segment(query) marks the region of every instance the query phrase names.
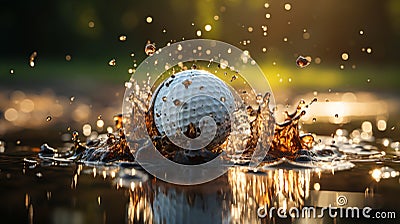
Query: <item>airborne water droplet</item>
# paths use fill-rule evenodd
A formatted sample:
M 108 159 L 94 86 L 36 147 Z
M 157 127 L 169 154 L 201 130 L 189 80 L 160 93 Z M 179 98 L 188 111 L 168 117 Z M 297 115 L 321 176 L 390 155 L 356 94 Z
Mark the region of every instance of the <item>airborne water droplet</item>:
M 10 69 L 10 74 L 14 74 L 14 70 L 12 69 Z
M 316 118 L 313 118 L 312 121 L 315 122 L 316 122 Z
M 263 96 L 261 94 L 257 94 L 256 98 L 256 102 L 259 104 L 261 104 L 263 100 Z
M 46 119 L 47 123 L 48 122 L 52 120 L 52 117 L 51 116 L 47 116 Z
M 30 55 L 29 62 L 30 67 L 34 67 L 35 65 L 35 59 L 37 56 L 37 52 L 35 51 Z
M 167 98 L 166 96 L 163 96 L 162 99 L 164 102 L 168 99 Z
M 117 65 L 116 64 L 116 60 L 115 59 L 111 59 L 108 63 L 108 65 L 113 66 Z
M 348 53 L 344 52 L 344 54 L 343 52 L 341 56 L 342 60 L 344 60 L 345 61 L 349 59 L 349 57 Z
M 304 68 L 307 67 L 310 63 L 310 59 L 309 61 L 306 57 L 300 56 L 296 59 L 296 63 L 300 68 Z
M 145 51 L 146 55 L 151 56 L 155 53 L 156 49 L 155 45 L 151 43 L 150 44 L 149 40 L 145 47 Z
M 132 83 L 130 82 L 125 82 L 125 87 L 129 89 L 130 88 L 132 87 Z
M 337 114 L 334 115 L 336 119 L 337 118 L 340 116 Z
M 94 28 L 95 26 L 95 25 L 94 21 L 89 21 L 88 24 L 89 29 L 90 28 Z
M 123 42 L 126 41 L 127 37 L 126 35 L 120 35 L 119 37 L 119 41 Z
M 151 16 L 148 16 L 146 19 L 146 21 L 148 24 L 152 23 L 153 19 Z

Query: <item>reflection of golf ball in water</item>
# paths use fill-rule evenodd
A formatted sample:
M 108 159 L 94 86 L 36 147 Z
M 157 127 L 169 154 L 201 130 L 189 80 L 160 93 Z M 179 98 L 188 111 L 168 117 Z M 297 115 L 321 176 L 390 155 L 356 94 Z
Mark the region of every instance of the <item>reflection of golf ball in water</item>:
M 201 135 L 209 138 L 207 148 L 216 146 L 224 142 L 230 133 L 231 124 L 230 115 L 235 108 L 234 98 L 228 86 L 220 79 L 207 71 L 199 70 L 186 70 L 173 75 L 164 81 L 156 91 L 156 95 L 153 99 L 154 111 L 154 120 L 157 130 L 162 135 L 172 136 L 182 134 L 191 139 L 197 138 Z

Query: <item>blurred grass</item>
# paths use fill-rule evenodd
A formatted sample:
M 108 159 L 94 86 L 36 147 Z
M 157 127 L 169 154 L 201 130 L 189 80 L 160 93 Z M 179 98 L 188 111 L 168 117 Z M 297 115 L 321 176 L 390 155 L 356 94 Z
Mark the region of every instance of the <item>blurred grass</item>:
M 333 91 L 364 91 L 379 92 L 383 91 L 389 93 L 396 94 L 400 93 L 399 87 L 400 79 L 399 73 L 400 69 L 394 65 L 382 66 L 371 66 L 359 68 L 346 68 L 342 70 L 338 66 L 314 65 L 312 64 L 307 67 L 302 69 L 297 67 L 294 65 L 272 66 L 261 66 L 271 85 L 272 89 L 283 88 L 290 88 L 294 90 L 319 91 L 326 92 L 330 89 Z

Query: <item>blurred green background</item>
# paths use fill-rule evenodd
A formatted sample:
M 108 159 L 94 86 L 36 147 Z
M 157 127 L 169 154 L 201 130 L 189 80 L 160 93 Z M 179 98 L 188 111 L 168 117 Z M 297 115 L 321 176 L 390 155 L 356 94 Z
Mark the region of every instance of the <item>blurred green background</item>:
M 390 115 L 388 126 L 395 127 L 389 135 L 398 136 L 399 115 L 396 102 L 399 98 L 400 70 L 398 53 L 400 49 L 400 2 L 396 0 L 355 0 L 351 1 L 315 0 L 289 1 L 274 0 L 266 1 L 225 0 L 217 1 L 205 0 L 135 1 L 131 0 L 103 1 L 88 0 L 80 1 L 1 1 L 0 16 L 0 138 L 15 141 L 24 136 L 28 142 L 29 137 L 20 133 L 27 132 L 32 139 L 43 138 L 43 133 L 28 132 L 32 130 L 53 128 L 59 131 L 46 133 L 47 138 L 56 138 L 72 129 L 79 129 L 86 123 L 93 124 L 101 118 L 106 124 L 98 131 L 104 131 L 107 125 L 112 125 L 112 115 L 120 112 L 124 90 L 124 82 L 129 80 L 132 71 L 146 56 L 144 48 L 147 41 L 154 42 L 157 48 L 162 48 L 168 43 L 185 39 L 202 38 L 218 39 L 248 51 L 261 67 L 269 80 L 277 101 L 283 104 L 295 104 L 301 95 L 311 93 L 334 93 L 367 91 L 380 99 L 388 99 Z M 313 62 L 307 67 L 302 69 L 296 66 L 295 60 L 299 55 L 310 56 Z M 20 104 L 25 99 L 31 100 L 36 106 L 31 111 Z M 38 108 L 35 97 L 46 99 L 45 108 Z M 32 68 L 29 62 L 32 52 L 38 52 Z M 56 112 L 53 108 L 62 106 L 62 114 Z M 35 125 L 28 125 L 35 119 L 41 120 Z M 205 25 L 211 25 L 211 30 L 207 31 Z M 113 58 L 116 65 L 108 65 Z M 81 117 L 73 115 L 79 113 L 86 115 Z M 344 52 L 349 58 L 342 58 Z M 30 114 L 40 109 L 37 114 Z M 48 116 L 53 118 L 46 122 Z

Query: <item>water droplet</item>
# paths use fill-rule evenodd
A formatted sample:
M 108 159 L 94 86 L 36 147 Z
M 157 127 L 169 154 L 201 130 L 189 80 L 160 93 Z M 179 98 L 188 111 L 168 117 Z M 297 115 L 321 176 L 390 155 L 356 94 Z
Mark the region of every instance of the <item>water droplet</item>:
M 392 131 L 395 130 L 395 126 L 392 126 L 391 129 Z
M 248 28 L 248 32 L 251 32 L 249 33 L 253 32 L 253 27 L 249 26 Z
M 195 64 L 194 63 L 191 67 L 191 69 L 197 69 L 197 65 Z
M 125 82 L 125 87 L 129 89 L 130 88 L 132 87 L 132 83 L 130 82 Z
M 359 32 L 360 35 L 363 35 L 364 33 L 363 29 L 362 31 L 361 29 Z
M 46 119 L 47 123 L 48 122 L 52 120 L 52 117 L 51 116 L 47 116 Z
M 371 81 L 372 80 L 368 78 L 367 81 L 367 83 L 370 83 Z
M 370 54 L 372 53 L 372 49 L 368 47 L 366 50 L 367 53 Z
M 286 38 L 285 36 L 283 39 L 284 42 L 287 42 L 288 40 L 287 36 Z
M 196 32 L 196 36 L 200 37 L 202 34 L 201 30 L 197 30 Z
M 307 33 L 303 33 L 303 39 L 307 40 L 310 39 L 310 35 L 311 37 L 310 33 L 306 32 Z
M 208 25 L 205 25 L 204 29 L 206 29 L 204 30 L 208 32 L 211 31 L 212 27 L 210 24 L 206 24 Z
M 343 70 L 344 69 L 344 65 L 340 65 L 340 69 Z
M 18 139 L 16 142 L 17 145 L 20 145 L 21 143 L 20 139 L 19 141 Z
M 75 97 L 73 96 L 70 97 L 70 102 L 73 102 L 75 99 Z
M 284 5 L 284 9 L 288 11 L 291 9 L 291 4 L 287 3 Z
M 219 16 L 217 15 L 216 15 L 212 18 L 216 21 L 220 20 L 219 19 Z
M 14 74 L 14 70 L 12 69 L 10 69 L 10 74 Z
M 39 178 L 43 177 L 43 174 L 39 172 L 35 174 L 37 175 L 36 176 Z
M 149 16 L 146 18 L 146 22 L 149 24 L 153 22 L 153 18 L 150 16 Z
M 296 59 L 296 63 L 300 68 L 304 68 L 307 67 L 310 63 L 310 62 L 306 57 L 300 56 Z
M 163 28 L 162 33 L 166 33 L 167 31 L 168 30 L 164 29 Z
M 269 8 L 269 3 L 265 3 L 264 6 L 265 8 Z
M 145 51 L 146 55 L 151 56 L 155 53 L 156 49 L 155 45 L 151 43 L 150 44 L 149 40 L 145 47 Z
M 342 60 L 344 60 L 345 61 L 349 59 L 349 57 L 348 53 L 344 52 L 344 54 L 343 52 L 341 56 Z
M 111 59 L 108 63 L 109 66 L 115 66 L 116 64 L 116 60 L 115 59 Z
M 232 76 L 230 81 L 232 82 L 238 78 L 236 77 L 238 76 L 234 75 Z
M 182 83 L 185 87 L 187 90 L 188 88 L 192 83 L 192 81 L 187 79 L 188 80 L 183 81 Z
M 200 86 L 199 89 L 199 90 L 203 90 L 204 88 L 204 86 Z
M 316 118 L 313 118 L 312 121 L 315 122 L 316 122 Z
M 271 14 L 269 13 L 268 13 L 264 16 L 268 19 L 271 18 Z
M 263 100 L 263 96 L 261 94 L 257 94 L 256 99 L 257 104 L 261 104 Z
M 268 49 L 264 47 L 263 49 L 262 47 L 262 52 L 264 52 L 264 54 L 267 50 Z
M 173 101 L 173 102 L 175 106 L 179 106 L 181 104 L 180 100 L 177 99 Z
M 336 119 L 337 118 L 340 116 L 337 114 L 334 115 Z
M 94 21 L 89 21 L 88 24 L 89 29 L 90 28 L 94 28 L 95 26 L 95 25 Z
M 127 40 L 127 36 L 125 35 L 120 35 L 119 37 L 119 41 L 123 42 Z
M 37 52 L 35 51 L 30 55 L 29 62 L 30 67 L 34 67 L 35 65 L 35 60 L 37 56 Z
M 71 55 L 67 54 L 66 56 L 65 54 L 65 60 L 67 61 L 71 61 L 72 58 Z
M 164 102 L 168 99 L 167 98 L 166 96 L 163 96 L 162 99 Z
M 78 131 L 73 131 L 72 136 L 74 138 L 78 137 L 79 134 Z

